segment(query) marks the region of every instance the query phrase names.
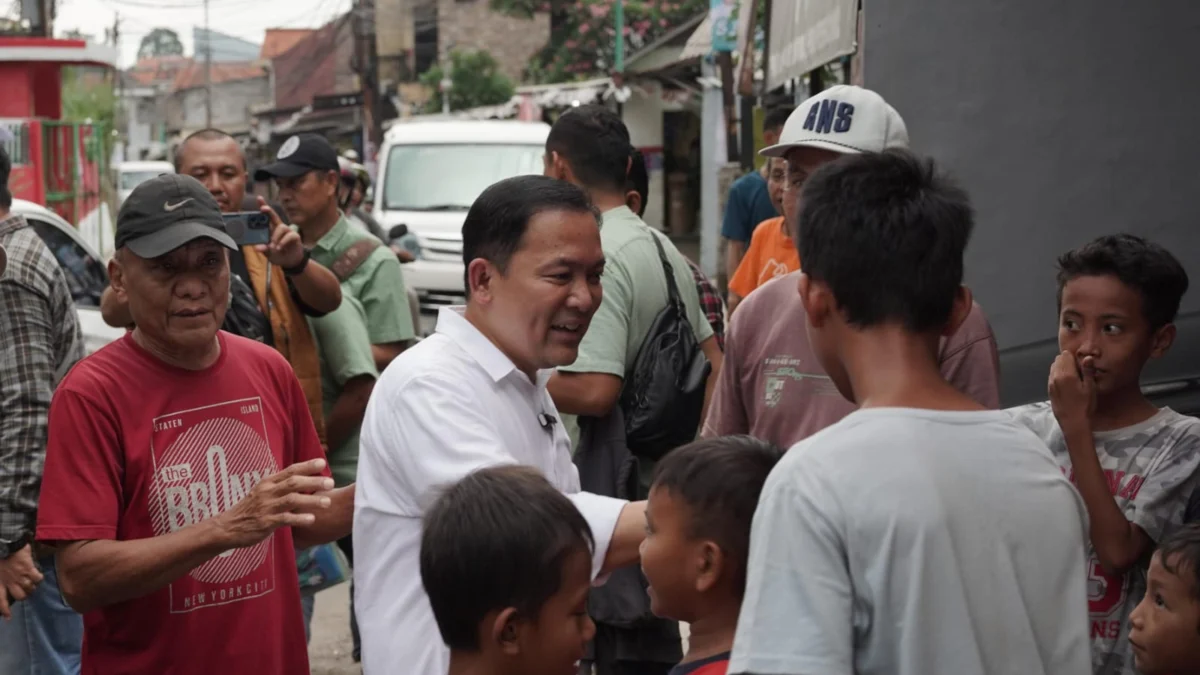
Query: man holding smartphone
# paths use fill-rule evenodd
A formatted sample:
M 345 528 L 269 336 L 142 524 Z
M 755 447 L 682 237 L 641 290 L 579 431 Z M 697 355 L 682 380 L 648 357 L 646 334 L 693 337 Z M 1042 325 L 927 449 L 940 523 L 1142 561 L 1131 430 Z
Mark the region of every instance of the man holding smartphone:
M 304 316 L 320 317 L 338 308 L 342 297 L 341 287 L 333 273 L 312 259 L 297 235 L 260 196 L 257 200 L 258 209 L 270 219 L 270 240 L 266 244 L 254 246 L 239 242 L 239 249 L 229 251 L 232 303 L 223 327 L 230 332 L 269 343 L 288 360 L 301 384 L 322 443 L 326 442 L 318 350 Z M 174 160 L 176 172 L 198 179 L 214 197 L 223 213 L 229 214 L 241 212 L 249 178 L 245 155 L 237 141 L 226 133 L 215 129 L 206 129 L 188 136 L 176 149 Z M 127 304 L 120 302 L 110 288 L 103 293 L 101 309 L 105 322 L 113 326 L 131 326 L 132 320 Z

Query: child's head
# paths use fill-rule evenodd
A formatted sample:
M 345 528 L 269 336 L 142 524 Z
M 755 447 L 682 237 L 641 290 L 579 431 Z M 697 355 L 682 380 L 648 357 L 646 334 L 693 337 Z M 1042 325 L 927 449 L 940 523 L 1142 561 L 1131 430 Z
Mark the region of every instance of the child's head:
M 1188 287 L 1188 276 L 1176 258 L 1163 247 L 1133 235 L 1119 234 L 1101 237 L 1080 248 L 1065 253 L 1058 260 L 1059 345 L 1062 350 L 1072 352 L 1078 361 L 1089 356 L 1093 359 L 1097 391 L 1102 394 L 1138 386 L 1142 369 L 1149 359 L 1161 356 L 1168 350 L 1175 336 L 1174 320 L 1182 298 Z
M 883 152 L 846 155 L 822 166 L 806 181 L 797 226 L 797 246 L 804 266 L 799 289 L 806 310 L 810 341 L 822 365 L 844 397 L 854 400 L 841 347 L 853 333 L 891 326 L 926 338 L 933 355 L 939 337 L 953 332 L 971 310 L 971 295 L 962 285 L 964 251 L 973 228 L 973 211 L 966 193 L 935 169 L 933 162 L 894 148 Z
M 476 471 L 446 490 L 426 513 L 420 551 L 420 575 L 443 639 L 454 655 L 466 655 L 484 662 L 491 672 L 560 675 L 573 672 L 595 630 L 585 608 L 591 581 L 592 535 L 588 525 L 573 504 L 533 468 L 503 465 Z
M 780 157 L 768 157 L 766 167 L 767 171 L 768 193 L 777 213 L 782 216 L 786 216 L 784 199 L 787 174 L 787 161 Z
M 1134 651 L 1137 668 L 1142 675 L 1200 675 L 1200 523 L 1193 523 L 1165 539 L 1153 557 L 1148 571 L 1146 594 L 1131 615 L 1131 628 L 1129 639 Z
M 669 452 L 656 467 L 646 510 L 647 535 L 641 547 L 641 566 L 650 586 L 652 610 L 656 615 L 690 623 L 725 607 L 735 614 L 745 589 L 751 523 L 765 480 L 782 454 L 778 448 L 747 436 L 731 436 L 698 441 Z

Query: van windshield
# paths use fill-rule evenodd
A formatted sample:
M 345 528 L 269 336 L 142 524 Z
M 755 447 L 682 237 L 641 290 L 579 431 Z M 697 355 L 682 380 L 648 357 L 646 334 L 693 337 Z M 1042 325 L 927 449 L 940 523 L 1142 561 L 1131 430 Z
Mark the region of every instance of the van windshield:
M 529 144 L 512 145 L 490 144 L 431 144 L 427 145 L 397 145 L 392 147 L 388 156 L 382 199 L 384 209 L 423 211 L 466 211 L 483 190 L 500 180 L 521 175 L 542 173 L 544 146 Z
M 165 173 L 160 170 L 143 170 L 141 171 L 124 171 L 120 173 L 120 190 L 132 190 L 142 183 Z

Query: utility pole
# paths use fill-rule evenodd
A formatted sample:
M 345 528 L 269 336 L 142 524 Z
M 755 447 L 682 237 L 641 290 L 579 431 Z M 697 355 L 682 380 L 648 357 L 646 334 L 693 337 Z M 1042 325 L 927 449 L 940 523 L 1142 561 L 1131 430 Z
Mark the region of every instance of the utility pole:
M 381 122 L 380 118 L 381 107 L 379 97 L 377 55 L 375 36 L 375 7 L 374 0 L 356 0 L 353 9 L 355 37 L 355 55 L 356 69 L 360 78 L 363 117 L 362 134 L 362 159 L 364 166 L 369 165 L 381 140 Z
M 212 57 L 211 36 L 209 20 L 209 0 L 204 0 L 204 28 L 205 38 L 204 42 L 205 56 L 205 88 L 206 92 L 205 99 L 205 128 L 212 128 Z

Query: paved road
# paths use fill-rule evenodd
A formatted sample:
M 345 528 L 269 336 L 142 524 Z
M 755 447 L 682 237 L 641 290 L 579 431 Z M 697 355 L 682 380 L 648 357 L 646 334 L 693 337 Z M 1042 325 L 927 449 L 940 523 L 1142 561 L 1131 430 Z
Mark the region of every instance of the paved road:
M 317 595 L 309 653 L 312 675 L 357 675 L 362 672 L 360 666 L 354 663 L 351 657 L 352 646 L 349 625 L 349 583 L 343 583 Z

